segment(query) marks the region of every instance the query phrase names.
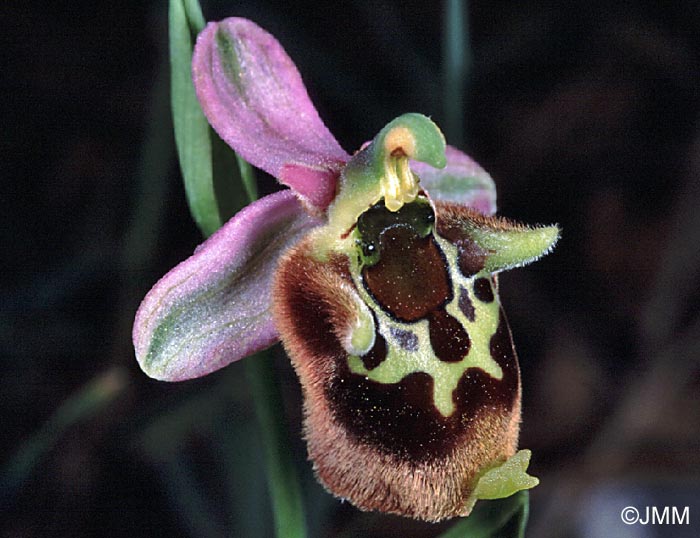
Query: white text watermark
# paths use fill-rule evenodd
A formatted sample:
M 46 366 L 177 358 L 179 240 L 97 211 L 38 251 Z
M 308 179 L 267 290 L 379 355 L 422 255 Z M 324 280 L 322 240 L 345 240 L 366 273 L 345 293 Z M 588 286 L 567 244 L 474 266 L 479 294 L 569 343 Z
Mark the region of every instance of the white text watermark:
M 690 513 L 688 505 L 684 507 L 668 506 L 659 507 L 655 506 L 647 506 L 639 508 L 632 506 L 627 506 L 621 510 L 620 516 L 623 522 L 628 525 L 632 525 L 636 524 L 643 525 L 690 525 Z

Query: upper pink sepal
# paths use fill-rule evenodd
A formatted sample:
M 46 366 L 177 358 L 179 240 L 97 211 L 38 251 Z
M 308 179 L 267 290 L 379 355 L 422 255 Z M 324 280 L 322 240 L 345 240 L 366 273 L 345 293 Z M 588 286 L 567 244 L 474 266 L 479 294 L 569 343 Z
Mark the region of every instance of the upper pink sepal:
M 411 161 L 411 169 L 419 176 L 421 185 L 433 199 L 455 203 L 472 208 L 486 215 L 493 215 L 496 211 L 496 188 L 491 176 L 472 159 L 464 153 L 449 145 L 446 148 L 446 165 L 442 170 L 421 162 Z
M 349 158 L 323 123 L 311 101 L 295 65 L 274 37 L 249 20 L 240 18 L 229 18 L 220 22 L 209 23 L 198 37 L 193 56 L 193 79 L 198 98 L 209 123 L 228 144 L 247 161 L 271 174 L 295 190 L 303 198 L 323 211 L 329 202 L 327 192 L 335 192 L 335 185 L 341 169 Z M 282 169 L 292 165 L 296 170 L 307 169 L 304 181 L 297 181 L 298 173 L 290 174 Z
M 294 194 L 287 190 L 268 196 L 244 208 L 196 250 L 194 254 L 165 275 L 148 293 L 138 310 L 134 324 L 133 339 L 137 358 L 142 369 L 151 377 L 162 380 L 177 381 L 202 376 L 273 344 L 279 338 L 271 316 L 271 300 L 272 278 L 280 255 L 320 222 L 307 214 Z

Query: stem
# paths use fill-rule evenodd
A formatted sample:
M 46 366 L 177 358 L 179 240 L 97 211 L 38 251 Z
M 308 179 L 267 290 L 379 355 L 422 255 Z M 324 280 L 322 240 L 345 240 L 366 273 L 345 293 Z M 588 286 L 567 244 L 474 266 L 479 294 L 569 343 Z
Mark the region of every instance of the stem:
M 251 389 L 257 417 L 260 424 L 264 445 L 264 450 L 267 479 L 275 521 L 276 535 L 280 538 L 305 538 L 307 534 L 301 491 L 295 467 L 289 449 L 288 434 L 284 418 L 282 399 L 275 377 L 271 353 L 264 352 L 245 360 L 246 376 Z
M 207 124 L 198 103 L 191 77 L 192 50 L 198 33 L 206 26 L 198 0 L 170 0 L 170 56 L 172 68 L 172 85 L 174 126 L 180 162 L 191 212 L 203 235 L 209 236 L 240 208 L 245 198 L 252 202 L 258 197 L 251 165 L 232 152 Z M 262 353 L 245 361 L 245 368 L 263 438 L 266 472 L 278 538 L 306 538 L 306 526 L 301 493 L 292 457 L 287 448 L 289 444 L 281 397 L 269 355 Z M 240 169 L 240 177 L 232 173 Z
M 263 439 L 268 484 L 275 521 L 276 535 L 280 538 L 306 538 L 307 534 L 305 515 L 300 485 L 292 456 L 289 450 L 288 432 L 284 417 L 283 403 L 272 362 L 272 353 L 262 352 L 246 359 L 244 365 Z M 249 163 L 239 157 L 238 161 L 243 184 L 251 202 L 257 198 L 257 189 L 252 169 Z
M 255 201 L 258 197 L 257 186 L 253 174 L 252 168 L 250 164 L 237 154 L 236 155 L 237 162 L 240 172 L 242 181 L 248 198 L 250 202 Z
M 469 42 L 468 6 L 466 0 L 446 0 L 444 9 L 443 56 L 443 72 L 444 82 L 443 107 L 445 134 L 450 143 L 457 147 L 462 147 L 464 143 L 464 124 L 465 116 L 464 109 L 465 89 L 467 84 L 471 62 Z

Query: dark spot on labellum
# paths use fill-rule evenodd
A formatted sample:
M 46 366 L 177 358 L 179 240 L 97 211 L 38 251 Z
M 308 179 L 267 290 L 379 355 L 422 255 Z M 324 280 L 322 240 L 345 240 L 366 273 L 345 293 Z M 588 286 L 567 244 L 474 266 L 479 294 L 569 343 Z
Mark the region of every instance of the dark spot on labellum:
M 465 357 L 469 350 L 471 342 L 468 334 L 460 322 L 443 309 L 432 312 L 429 318 L 429 330 L 430 340 L 434 353 L 441 361 L 448 362 L 459 362 Z
M 457 424 L 450 427 L 437 411 L 433 403 L 433 379 L 427 373 L 419 372 L 410 374 L 396 384 L 381 384 L 351 373 L 341 367 L 340 377 L 335 379 L 328 389 L 331 404 L 337 418 L 342 422 L 352 435 L 362 442 L 372 444 L 385 453 L 392 453 L 409 460 L 431 458 L 440 459 L 439 452 L 446 450 L 456 442 Z
M 400 347 L 409 351 L 416 351 L 418 348 L 418 336 L 412 332 L 392 327 L 390 330 L 392 338 L 398 343 Z
M 460 287 L 460 295 L 458 301 L 458 305 L 460 310 L 465 316 L 471 322 L 475 321 L 475 310 L 471 300 L 468 292 L 464 287 Z
M 469 277 L 479 272 L 484 268 L 487 252 L 471 240 L 460 240 L 454 243 L 458 249 L 458 267 L 463 276 Z
M 432 229 L 435 217 L 432 207 L 425 199 L 405 204 L 397 211 L 391 211 L 386 208 L 383 201 L 376 204 L 360 215 L 357 222 L 357 228 L 362 241 L 377 244 L 381 235 L 385 230 L 398 226 L 403 226 L 411 229 L 421 237 L 428 235 Z
M 379 366 L 386 358 L 387 354 L 387 348 L 385 338 L 377 331 L 375 331 L 375 342 L 370 351 L 361 357 L 361 359 L 364 365 L 369 371 Z
M 493 359 L 503 368 L 510 364 L 517 363 L 517 360 L 510 331 L 508 324 L 502 309 L 499 315 L 499 324 L 497 329 L 491 338 L 490 343 L 490 352 Z
M 476 298 L 480 301 L 485 303 L 489 303 L 494 300 L 494 296 L 493 291 L 490 280 L 482 277 L 477 279 L 474 283 L 474 291 Z
M 396 319 L 405 322 L 413 322 L 427 317 L 430 312 L 441 307 L 452 299 L 451 283 L 443 255 L 432 235 L 421 237 L 411 228 L 402 226 L 385 229 L 380 238 L 380 260 L 374 265 L 363 268 L 362 275 L 365 287 L 382 308 Z
M 489 252 L 481 247 L 467 234 L 458 221 L 454 222 L 449 219 L 438 219 L 437 231 L 439 235 L 457 247 L 457 264 L 461 274 L 468 278 L 478 273 L 484 268 Z

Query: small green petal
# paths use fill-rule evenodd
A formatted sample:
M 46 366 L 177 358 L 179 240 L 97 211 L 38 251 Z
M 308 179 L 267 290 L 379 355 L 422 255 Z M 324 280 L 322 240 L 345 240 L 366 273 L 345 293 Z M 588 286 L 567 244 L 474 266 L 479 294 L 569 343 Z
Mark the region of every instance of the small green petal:
M 527 264 L 536 260 L 550 252 L 558 240 L 560 233 L 558 226 L 548 226 L 546 227 L 526 228 L 522 230 L 512 231 L 506 231 L 496 234 L 487 234 L 476 241 L 484 248 L 495 252 L 487 258 L 485 267 L 487 271 L 494 272 L 509 269 Z
M 560 237 L 560 231 L 557 225 L 531 227 L 513 223 L 501 218 L 495 217 L 485 223 L 465 222 L 465 231 L 483 250 L 489 253 L 486 258 L 484 267 L 486 271 L 493 273 L 526 265 L 549 253 L 554 247 Z

